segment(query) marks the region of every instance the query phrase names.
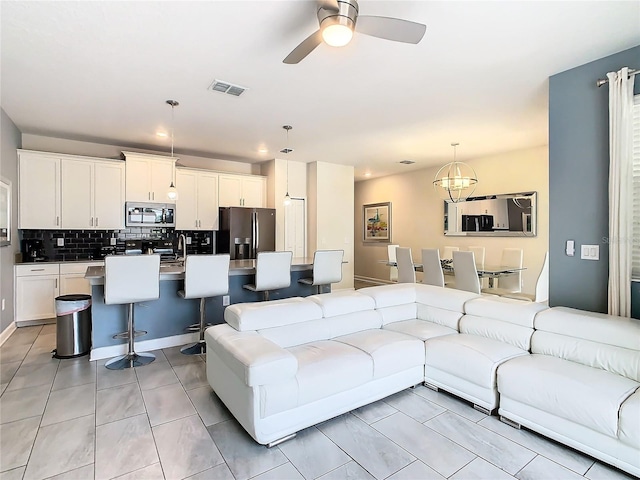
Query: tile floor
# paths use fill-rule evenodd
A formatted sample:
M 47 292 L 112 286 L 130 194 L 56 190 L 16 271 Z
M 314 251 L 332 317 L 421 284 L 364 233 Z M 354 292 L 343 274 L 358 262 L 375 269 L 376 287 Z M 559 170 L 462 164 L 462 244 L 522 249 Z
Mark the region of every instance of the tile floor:
M 193 480 L 236 479 L 284 480 L 293 479 L 496 479 L 624 479 L 630 477 L 577 452 L 523 430 L 517 430 L 479 412 L 454 397 L 421 387 L 410 389 L 300 432 L 296 438 L 271 449 L 256 444 L 242 429 L 208 387 L 203 358 L 181 355 L 177 347 L 158 351 L 155 363 L 133 370 L 109 371 L 102 362 L 90 362 L 86 359 L 52 360 L 50 353 L 55 343 L 55 326 L 19 328 L 0 349 L 0 479 L 34 479 L 79 480 L 92 479 L 189 479 Z

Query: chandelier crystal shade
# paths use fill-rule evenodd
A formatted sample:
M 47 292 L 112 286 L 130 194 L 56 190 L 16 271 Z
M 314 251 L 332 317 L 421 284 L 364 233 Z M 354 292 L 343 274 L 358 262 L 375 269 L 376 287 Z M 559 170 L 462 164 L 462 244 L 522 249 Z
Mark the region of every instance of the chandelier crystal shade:
M 454 150 L 454 156 L 453 161 L 443 166 L 436 174 L 433 183 L 434 188 L 439 196 L 445 200 L 456 203 L 465 200 L 472 195 L 475 190 L 478 181 L 476 172 L 472 167 L 465 163 L 457 161 L 456 156 L 456 148 L 460 143 L 451 143 Z

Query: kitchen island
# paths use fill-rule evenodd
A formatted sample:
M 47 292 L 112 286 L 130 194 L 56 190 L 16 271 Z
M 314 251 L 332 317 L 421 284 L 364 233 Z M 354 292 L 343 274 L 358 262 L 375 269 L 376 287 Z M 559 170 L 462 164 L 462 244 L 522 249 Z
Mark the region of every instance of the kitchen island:
M 176 293 L 183 288 L 184 267 L 176 262 L 162 263 L 160 269 L 160 296 L 158 300 L 139 303 L 135 307 L 135 322 L 136 330 L 145 330 L 149 333 L 136 340 L 136 351 L 147 351 L 192 343 L 197 340 L 199 334 L 184 332 L 188 326 L 199 321 L 199 299 L 184 299 Z M 92 303 L 92 343 L 91 360 L 111 357 L 126 353 L 126 340 L 111 338 L 117 333 L 127 331 L 126 305 L 108 305 L 104 303 L 104 266 L 93 266 L 88 268 L 85 277 L 91 283 Z M 231 260 L 229 271 L 229 304 L 262 301 L 263 293 L 245 290 L 242 285 L 254 283 L 255 269 L 255 260 Z M 298 296 L 308 296 L 316 293 L 316 287 L 299 283 L 298 279 L 312 277 L 313 258 L 293 258 L 291 268 L 291 287 L 270 292 L 270 299 L 274 300 Z M 224 323 L 224 309 L 222 296 L 206 300 L 206 318 L 208 323 L 215 324 Z M 323 292 L 330 292 L 330 286 L 325 286 Z

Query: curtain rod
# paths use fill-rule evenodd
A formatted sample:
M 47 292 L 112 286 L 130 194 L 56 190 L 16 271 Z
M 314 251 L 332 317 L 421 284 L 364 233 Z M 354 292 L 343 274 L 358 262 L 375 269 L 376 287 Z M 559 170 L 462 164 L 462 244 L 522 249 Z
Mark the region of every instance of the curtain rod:
M 604 84 L 608 83 L 609 80 L 607 79 L 598 79 L 596 83 L 596 86 L 599 87 L 603 86 Z M 629 69 L 628 73 L 629 77 L 634 76 L 640 73 L 640 70 L 637 70 Z

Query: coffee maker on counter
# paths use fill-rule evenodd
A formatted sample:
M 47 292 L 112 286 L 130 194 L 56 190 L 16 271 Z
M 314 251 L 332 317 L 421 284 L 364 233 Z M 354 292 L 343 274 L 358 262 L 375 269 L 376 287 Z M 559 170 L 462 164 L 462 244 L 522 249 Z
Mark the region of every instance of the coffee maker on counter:
M 48 260 L 48 258 L 45 254 L 45 250 L 43 245 L 43 241 L 39 239 L 22 239 L 21 244 L 21 248 L 22 258 L 23 262 L 39 262 Z

